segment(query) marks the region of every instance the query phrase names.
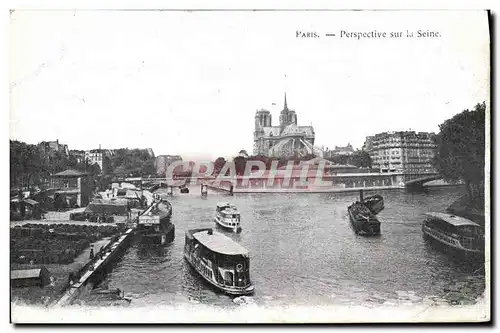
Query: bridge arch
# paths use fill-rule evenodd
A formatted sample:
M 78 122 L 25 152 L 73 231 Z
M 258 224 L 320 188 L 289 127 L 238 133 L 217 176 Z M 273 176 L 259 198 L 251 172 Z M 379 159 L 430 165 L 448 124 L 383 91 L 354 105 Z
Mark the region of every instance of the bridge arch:
M 405 183 L 405 187 L 421 187 L 426 183 L 435 180 L 443 179 L 443 177 L 439 174 L 436 174 L 432 175 L 421 177 L 406 181 Z

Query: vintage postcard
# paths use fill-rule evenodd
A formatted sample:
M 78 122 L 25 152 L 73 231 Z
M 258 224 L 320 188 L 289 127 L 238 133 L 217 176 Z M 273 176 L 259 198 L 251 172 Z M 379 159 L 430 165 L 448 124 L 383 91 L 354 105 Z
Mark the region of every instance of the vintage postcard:
M 12 10 L 9 18 L 10 183 L 10 282 L 11 322 L 16 323 L 294 323 L 490 322 L 490 51 L 489 12 L 485 10 L 384 11 L 272 10 Z

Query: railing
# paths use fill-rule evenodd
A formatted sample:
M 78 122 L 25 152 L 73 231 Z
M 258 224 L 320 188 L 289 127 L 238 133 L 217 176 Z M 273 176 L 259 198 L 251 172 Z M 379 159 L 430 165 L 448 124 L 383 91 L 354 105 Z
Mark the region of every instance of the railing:
M 462 236 L 456 234 L 443 231 L 438 231 L 427 226 L 423 226 L 427 231 L 438 238 L 446 241 L 453 244 L 458 245 L 466 249 L 471 250 L 480 250 L 481 244 L 481 239 L 476 237 L 472 237 Z

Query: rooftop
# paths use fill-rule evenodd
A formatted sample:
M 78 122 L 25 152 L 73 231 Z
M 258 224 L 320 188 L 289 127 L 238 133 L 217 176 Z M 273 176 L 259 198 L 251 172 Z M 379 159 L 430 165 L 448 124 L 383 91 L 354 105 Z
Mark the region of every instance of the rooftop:
M 40 276 L 41 272 L 41 269 L 39 268 L 37 269 L 15 270 L 12 270 L 11 273 L 11 280 L 16 279 L 36 278 Z
M 479 225 L 472 221 L 462 217 L 456 216 L 451 214 L 434 212 L 430 212 L 425 214 L 426 215 L 432 217 L 437 218 L 455 226 L 475 226 L 480 227 Z
M 213 251 L 221 254 L 232 255 L 248 255 L 248 251 L 242 246 L 226 236 L 220 233 L 214 231 L 211 235 L 206 231 L 201 231 L 193 234 L 193 237 L 201 243 L 208 248 Z
M 87 175 L 87 174 L 76 170 L 70 169 L 63 171 L 56 174 L 53 174 L 52 177 L 79 177 Z

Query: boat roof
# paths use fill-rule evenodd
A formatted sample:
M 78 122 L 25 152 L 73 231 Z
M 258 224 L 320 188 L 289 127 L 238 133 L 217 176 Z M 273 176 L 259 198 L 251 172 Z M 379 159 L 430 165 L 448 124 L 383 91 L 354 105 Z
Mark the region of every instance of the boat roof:
M 475 226 L 479 227 L 481 226 L 472 221 L 465 218 L 450 214 L 444 213 L 432 212 L 428 212 L 430 213 L 425 213 L 426 216 L 437 218 L 455 226 Z
M 218 204 L 217 202 L 217 207 L 226 207 L 235 206 L 233 205 L 229 202 L 219 202 Z
M 37 268 L 37 269 L 14 270 L 11 271 L 11 280 L 16 279 L 17 279 L 38 278 L 40 275 L 42 270 L 41 268 Z
M 226 236 L 218 232 L 212 231 L 212 234 L 209 234 L 208 230 L 204 231 L 200 231 L 193 233 L 193 237 L 209 249 L 213 251 L 221 254 L 232 255 L 248 255 L 248 250 L 242 246 Z
M 240 213 L 236 208 L 232 207 L 228 208 L 227 208 L 223 210 L 222 209 L 222 213 L 229 214 L 237 214 L 239 215 Z

